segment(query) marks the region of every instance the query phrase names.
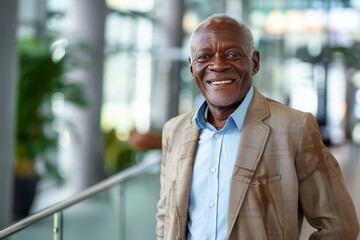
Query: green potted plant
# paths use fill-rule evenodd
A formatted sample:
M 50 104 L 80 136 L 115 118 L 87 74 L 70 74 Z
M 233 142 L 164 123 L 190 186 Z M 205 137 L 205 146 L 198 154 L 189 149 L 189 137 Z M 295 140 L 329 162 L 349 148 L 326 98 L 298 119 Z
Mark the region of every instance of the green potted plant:
M 56 180 L 61 181 L 61 176 L 56 165 L 56 161 L 51 157 L 56 150 L 58 145 L 59 134 L 52 126 L 57 116 L 51 109 L 51 100 L 54 94 L 61 94 L 63 100 L 81 107 L 85 107 L 87 103 L 84 90 L 80 84 L 69 82 L 64 79 L 64 74 L 66 71 L 66 65 L 69 54 L 55 58 L 53 53 L 46 43 L 44 43 L 37 39 L 23 39 L 19 41 L 19 69 L 17 99 L 16 126 L 15 159 L 15 187 L 14 218 L 18 219 L 27 215 L 31 205 L 34 193 L 29 192 L 30 189 L 35 190 L 35 186 L 39 178 L 39 174 L 35 167 L 40 163 L 45 170 L 45 174 L 55 178 Z M 30 203 L 24 203 L 25 197 L 30 197 Z M 24 183 L 29 185 L 21 187 Z M 27 191 L 22 193 L 23 190 Z
M 117 136 L 116 130 L 114 128 L 109 131 L 103 133 L 105 161 L 105 168 L 107 175 L 111 175 L 123 170 L 135 164 L 140 156 L 140 152 L 138 152 L 132 148 L 128 142 L 120 140 Z

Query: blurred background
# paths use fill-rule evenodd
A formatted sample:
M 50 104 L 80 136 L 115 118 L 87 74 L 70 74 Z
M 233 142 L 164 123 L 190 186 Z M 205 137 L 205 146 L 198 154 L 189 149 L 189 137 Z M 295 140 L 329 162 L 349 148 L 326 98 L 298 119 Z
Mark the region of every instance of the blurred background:
M 138 133 L 159 133 L 164 123 L 170 118 L 198 106 L 202 100 L 189 75 L 187 62 L 189 37 L 193 29 L 204 19 L 214 13 L 225 13 L 245 21 L 252 30 L 261 58 L 260 72 L 255 77 L 254 84 L 262 93 L 291 107 L 313 113 L 317 120 L 325 143 L 330 147 L 342 166 L 350 189 L 359 187 L 356 179 L 360 152 L 360 0 L 352 0 L 157 0 L 2 0 L 0 11 L 0 79 L 0 206 L 0 228 L 4 227 L 29 214 L 25 209 L 14 209 L 28 206 L 30 212 L 38 211 L 79 192 L 106 178 L 142 161 L 150 155 L 160 155 L 160 150 L 138 149 L 129 144 L 129 137 L 135 129 Z M 34 200 L 27 204 L 23 202 L 24 196 L 34 195 Z M 354 190 L 353 196 L 356 202 L 360 201 Z M 27 186 L 19 187 L 26 180 Z M 32 187 L 35 193 L 28 193 Z

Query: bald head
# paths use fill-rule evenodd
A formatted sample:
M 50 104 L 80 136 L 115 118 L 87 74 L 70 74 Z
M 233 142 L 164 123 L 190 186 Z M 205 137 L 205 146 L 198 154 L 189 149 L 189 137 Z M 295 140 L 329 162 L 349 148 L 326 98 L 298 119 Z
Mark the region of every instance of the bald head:
M 244 22 L 229 16 L 225 14 L 214 14 L 209 17 L 200 23 L 196 29 L 193 32 L 190 39 L 190 51 L 192 52 L 194 41 L 193 40 L 199 32 L 208 31 L 234 31 L 239 30 L 242 34 L 245 39 L 243 40 L 249 43 L 248 49 L 246 49 L 250 56 L 255 49 L 255 46 L 253 36 L 248 26 Z M 214 25 L 218 27 L 214 30 Z

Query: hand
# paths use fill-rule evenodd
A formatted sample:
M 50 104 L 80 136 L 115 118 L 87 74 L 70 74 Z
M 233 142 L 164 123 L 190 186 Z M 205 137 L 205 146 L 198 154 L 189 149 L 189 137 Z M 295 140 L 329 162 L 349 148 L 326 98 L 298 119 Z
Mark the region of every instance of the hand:
M 162 145 L 162 138 L 161 133 L 159 133 L 152 131 L 142 134 L 136 131 L 137 130 L 132 130 L 130 133 L 128 142 L 133 149 L 143 151 L 157 149 L 161 149 Z

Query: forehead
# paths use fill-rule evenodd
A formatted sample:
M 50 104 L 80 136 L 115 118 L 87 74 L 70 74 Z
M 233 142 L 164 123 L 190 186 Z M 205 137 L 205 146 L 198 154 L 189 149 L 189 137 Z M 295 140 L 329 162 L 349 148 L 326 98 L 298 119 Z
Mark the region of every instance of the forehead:
M 237 45 L 241 46 L 248 45 L 250 41 L 244 30 L 240 26 L 236 21 L 228 19 L 224 20 L 213 19 L 204 23 L 196 29 L 192 37 L 191 44 L 192 49 L 200 47 L 200 45 L 204 46 L 205 45 L 212 44 L 215 42 L 221 42 L 222 45 L 226 45 L 228 44 L 233 45 Z
M 201 31 L 202 30 L 223 30 L 227 29 L 240 30 L 240 24 L 236 21 L 230 18 L 213 18 L 204 22 L 199 26 L 197 30 Z

